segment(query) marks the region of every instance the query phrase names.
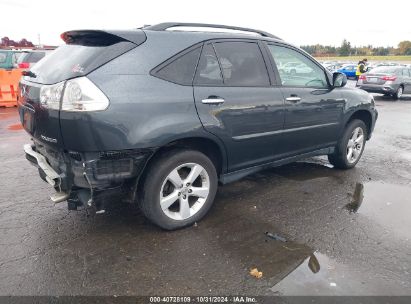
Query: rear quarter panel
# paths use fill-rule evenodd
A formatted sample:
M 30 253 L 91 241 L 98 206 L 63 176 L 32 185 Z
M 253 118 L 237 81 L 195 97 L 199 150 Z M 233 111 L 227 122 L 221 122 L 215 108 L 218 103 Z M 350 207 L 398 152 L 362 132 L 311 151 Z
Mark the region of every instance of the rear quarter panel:
M 93 74 L 89 77 L 106 95 L 110 101 L 110 105 L 105 111 L 85 113 L 67 112 L 61 112 L 60 119 L 62 134 L 66 149 L 77 151 L 100 151 L 158 147 L 166 143 L 182 137 L 186 134 L 194 134 L 204 132 L 197 114 L 193 98 L 193 91 L 192 87 L 178 85 L 161 80 L 149 75 L 109 75 Z

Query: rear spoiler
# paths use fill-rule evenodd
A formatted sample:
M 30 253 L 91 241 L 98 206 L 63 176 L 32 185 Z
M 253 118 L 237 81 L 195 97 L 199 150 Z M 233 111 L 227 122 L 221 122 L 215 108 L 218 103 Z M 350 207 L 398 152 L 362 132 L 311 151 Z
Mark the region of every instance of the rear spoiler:
M 135 29 L 133 30 L 112 30 L 108 31 L 98 30 L 76 30 L 64 32 L 60 36 L 66 44 L 70 44 L 92 46 L 106 46 L 114 44 L 123 41 L 127 41 L 139 45 L 146 41 L 146 37 L 145 32 L 139 29 Z

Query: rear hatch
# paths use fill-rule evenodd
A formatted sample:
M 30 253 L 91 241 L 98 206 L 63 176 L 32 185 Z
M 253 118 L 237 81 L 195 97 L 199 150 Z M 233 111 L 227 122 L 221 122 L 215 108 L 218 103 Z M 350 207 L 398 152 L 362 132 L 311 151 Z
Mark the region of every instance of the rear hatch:
M 21 122 L 25 130 L 36 139 L 55 148 L 63 148 L 64 146 L 60 130 L 60 106 L 52 108 L 48 106 L 40 100 L 40 92 L 42 88 L 51 85 L 62 83 L 62 89 L 66 80 L 75 78 L 85 76 L 99 67 L 130 50 L 143 43 L 146 39 L 144 32 L 140 30 L 120 31 L 100 31 L 82 30 L 62 33 L 61 37 L 66 43 L 41 60 L 20 80 L 19 111 Z

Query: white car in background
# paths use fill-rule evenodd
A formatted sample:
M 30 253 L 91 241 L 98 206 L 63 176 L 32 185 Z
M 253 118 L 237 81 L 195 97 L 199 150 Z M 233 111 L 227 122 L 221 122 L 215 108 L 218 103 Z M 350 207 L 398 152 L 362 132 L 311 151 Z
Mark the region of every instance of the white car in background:
M 310 67 L 303 63 L 299 62 L 290 62 L 281 66 L 280 71 L 279 69 L 280 74 L 281 72 L 286 73 L 291 75 L 300 74 L 308 74 L 312 72 L 313 71 Z

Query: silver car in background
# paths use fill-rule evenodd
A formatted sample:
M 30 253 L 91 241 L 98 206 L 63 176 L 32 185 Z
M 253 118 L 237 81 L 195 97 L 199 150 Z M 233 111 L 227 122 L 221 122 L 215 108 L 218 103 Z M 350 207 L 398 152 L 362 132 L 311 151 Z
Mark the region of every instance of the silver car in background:
M 411 69 L 407 67 L 401 66 L 380 66 L 382 67 L 377 67 L 366 73 L 360 76 L 356 85 L 359 88 L 371 93 L 379 93 L 399 99 L 403 94 L 411 94 Z

